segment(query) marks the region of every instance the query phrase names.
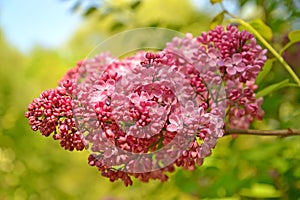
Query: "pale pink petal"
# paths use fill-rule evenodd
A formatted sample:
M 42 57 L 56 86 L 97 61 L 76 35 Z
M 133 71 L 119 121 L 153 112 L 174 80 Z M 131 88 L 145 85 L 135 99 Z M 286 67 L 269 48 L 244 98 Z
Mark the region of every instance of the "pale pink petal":
M 180 121 L 180 119 L 178 115 L 172 114 L 171 116 L 170 114 L 169 121 L 171 124 L 179 125 Z
M 139 98 L 138 94 L 134 93 L 130 95 L 130 99 L 132 103 L 137 104 L 140 102 L 140 96 Z
M 227 66 L 226 71 L 229 75 L 235 75 L 236 73 L 236 69 L 235 68 L 231 66 L 232 67 L 228 67 Z
M 239 63 L 236 68 L 236 69 L 238 72 L 242 72 L 245 71 L 246 67 L 247 66 L 243 63 Z
M 242 55 L 240 54 L 234 54 L 233 57 L 233 63 L 237 64 L 241 62 L 242 60 Z
M 177 131 L 178 127 L 174 124 L 169 124 L 166 129 L 168 130 L 166 131 L 173 132 Z
M 106 86 L 108 89 L 114 87 L 115 83 L 115 80 L 111 79 L 108 79 L 106 82 Z

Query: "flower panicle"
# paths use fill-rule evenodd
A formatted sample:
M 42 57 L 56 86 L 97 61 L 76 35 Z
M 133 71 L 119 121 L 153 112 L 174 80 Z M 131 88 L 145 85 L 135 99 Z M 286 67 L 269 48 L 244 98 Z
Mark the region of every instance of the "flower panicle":
M 205 157 L 210 156 L 219 138 L 223 136 L 225 127 L 246 129 L 254 119 L 261 119 L 264 113 L 261 107 L 263 98 L 256 99 L 255 94 L 256 87 L 255 80 L 266 59 L 266 51 L 259 46 L 253 36 L 246 31 L 240 31 L 234 26 L 230 25 L 224 28 L 220 26 L 195 38 L 189 33 L 183 38 L 175 38 L 170 42 L 166 44 L 166 48 L 158 52 L 138 52 L 134 55 L 121 60 L 113 57 L 108 53 L 102 53 L 95 57 L 78 62 L 76 67 L 68 71 L 56 89 L 46 90 L 28 106 L 28 110 L 25 115 L 28 119 L 29 124 L 34 131 L 39 130 L 45 137 L 53 134 L 53 138 L 60 141 L 60 145 L 67 150 L 79 150 L 88 149 L 92 152 L 88 158 L 88 165 L 97 167 L 102 176 L 106 177 L 113 182 L 121 179 L 126 186 L 133 184 L 133 177 L 143 182 L 147 182 L 152 179 L 157 179 L 163 182 L 168 180 L 167 174 L 179 167 L 189 170 L 194 170 L 196 166 L 202 166 Z

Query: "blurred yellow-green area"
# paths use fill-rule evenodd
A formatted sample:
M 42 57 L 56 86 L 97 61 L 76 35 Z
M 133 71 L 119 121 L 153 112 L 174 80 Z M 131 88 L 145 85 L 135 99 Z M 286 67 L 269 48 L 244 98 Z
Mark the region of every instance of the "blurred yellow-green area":
M 38 133 L 31 130 L 24 115 L 28 104 L 44 90 L 56 87 L 57 83 L 67 70 L 75 65 L 77 61 L 83 59 L 96 44 L 111 35 L 131 28 L 152 26 L 170 28 L 184 33 L 189 32 L 196 34 L 209 29 L 209 25 L 213 17 L 212 14 L 195 8 L 195 5 L 188 1 L 174 0 L 151 0 L 129 5 L 130 1 L 113 1 L 86 17 L 80 27 L 61 48 L 49 49 L 37 46 L 25 56 L 7 42 L 4 32 L 0 30 L 0 189 L 0 200 L 40 200 L 74 199 L 117 200 L 159 199 L 166 200 L 221 199 L 227 200 L 250 199 L 300 199 L 300 136 L 282 137 L 247 136 L 241 135 L 235 138 L 228 136 L 220 139 L 211 156 L 205 160 L 204 165 L 193 171 L 186 171 L 179 169 L 171 174 L 168 182 L 151 181 L 147 183 L 134 182 L 133 186 L 126 188 L 122 182 L 111 183 L 100 175 L 96 168 L 90 167 L 87 163 L 88 152 L 69 152 L 62 149 L 51 137 L 47 138 Z M 263 106 L 266 114 L 264 120 L 253 123 L 252 128 L 259 129 L 267 129 L 300 128 L 300 93 L 298 88 L 282 88 L 266 96 Z M 275 13 L 278 8 L 290 10 L 289 1 L 285 1 L 235 1 L 238 6 L 237 11 L 247 10 L 247 6 L 254 6 L 258 12 L 250 13 L 249 19 L 261 18 L 273 31 L 273 37 L 272 44 L 278 49 L 283 46 L 286 35 L 292 28 L 292 22 L 300 22 L 296 15 L 291 15 L 286 19 L 281 18 Z M 271 84 L 290 77 L 280 64 L 275 62 L 271 71 L 259 87 L 261 89 Z M 299 73 L 300 65 L 300 47 L 296 45 L 286 51 L 286 57 L 293 61 L 298 60 L 292 67 Z M 284 22 L 291 20 L 290 26 Z

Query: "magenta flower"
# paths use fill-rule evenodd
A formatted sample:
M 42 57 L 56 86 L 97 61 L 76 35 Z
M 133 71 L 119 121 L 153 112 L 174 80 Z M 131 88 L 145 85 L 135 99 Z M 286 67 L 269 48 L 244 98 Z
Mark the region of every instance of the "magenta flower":
M 95 57 L 79 62 L 75 68 L 70 70 L 60 82 L 58 88 L 45 91 L 29 105 L 26 114 L 30 125 L 34 131 L 39 130 L 43 135 L 48 136 L 52 134 L 55 140 L 60 140 L 60 145 L 68 150 L 81 150 L 85 149 L 91 151 L 88 161 L 89 165 L 96 166 L 103 176 L 113 181 L 121 179 L 126 186 L 132 185 L 132 177 L 136 178 L 143 182 L 147 182 L 151 179 L 158 179 L 165 182 L 168 178 L 166 172 L 173 172 L 176 166 L 191 170 L 203 164 L 204 158 L 211 155 L 211 151 L 216 145 L 218 138 L 222 137 L 226 126 L 234 128 L 248 128 L 250 124 L 255 118 L 261 119 L 264 113 L 261 108 L 262 98 L 255 99 L 255 80 L 266 59 L 265 55 L 266 51 L 259 46 L 251 34 L 245 31 L 240 32 L 235 26 L 220 27 L 214 29 L 195 38 L 189 33 L 183 38 L 174 38 L 162 51 L 154 53 L 141 51 L 132 56 L 121 59 L 115 58 L 108 53 L 103 53 Z
M 237 73 L 241 73 L 241 72 L 245 71 L 246 67 L 244 63 L 242 61 L 242 57 L 241 55 L 236 53 L 236 54 L 233 55 L 232 58 L 227 58 L 224 63 L 225 68 L 226 66 L 226 71 L 229 75 L 233 76 Z

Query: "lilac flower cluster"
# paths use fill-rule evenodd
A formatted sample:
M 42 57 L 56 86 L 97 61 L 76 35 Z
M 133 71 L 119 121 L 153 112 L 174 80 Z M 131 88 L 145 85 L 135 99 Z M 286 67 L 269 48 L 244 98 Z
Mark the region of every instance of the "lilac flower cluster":
M 226 95 L 226 125 L 231 128 L 238 128 L 247 129 L 252 121 L 256 118 L 261 119 L 264 113 L 261 108 L 262 102 L 262 98 L 256 99 L 254 94 L 257 87 L 255 84 L 256 77 L 261 70 L 267 58 L 265 55 L 267 51 L 257 44 L 253 35 L 246 31 L 239 31 L 237 27 L 229 25 L 225 29 L 219 25 L 215 30 L 211 30 L 207 33 L 203 32 L 199 37 L 193 38 L 191 34 L 182 39 L 175 38 L 172 42 L 168 44 L 165 51 L 176 52 L 181 57 L 186 59 L 197 69 L 196 76 L 203 78 L 194 78 L 191 84 L 196 85 L 197 89 L 201 92 L 203 87 L 203 83 L 216 85 L 224 83 Z
M 68 80 L 61 82 L 61 85 L 54 89 L 47 90 L 42 93 L 39 98 L 34 99 L 32 103 L 28 105 L 28 110 L 25 114 L 32 129 L 35 131 L 39 130 L 44 136 L 48 137 L 53 132 L 53 138 L 60 141 L 60 145 L 66 149 L 71 151 L 75 149 L 78 150 L 83 150 L 85 146 L 82 139 L 82 135 L 79 133 L 77 128 L 75 124 L 75 119 L 73 118 L 72 103 L 72 99 L 69 92 L 70 87 L 72 87 L 72 83 Z
M 154 53 L 141 51 L 131 56 L 121 59 L 114 58 L 109 53 L 103 53 L 93 58 L 79 62 L 75 68 L 70 70 L 60 82 L 58 88 L 45 91 L 29 105 L 26 113 L 29 123 L 34 131 L 39 130 L 43 135 L 48 136 L 53 133 L 53 138 L 60 141 L 61 146 L 68 150 L 80 150 L 87 149 L 92 152 L 88 159 L 89 165 L 96 166 L 103 176 L 113 181 L 121 179 L 126 186 L 132 185 L 132 176 L 143 182 L 147 182 L 151 179 L 158 179 L 165 182 L 168 178 L 166 173 L 174 171 L 176 166 L 191 170 L 203 163 L 205 157 L 211 155 L 211 150 L 215 147 L 218 138 L 223 137 L 225 125 L 234 128 L 248 128 L 250 124 L 255 118 L 261 119 L 263 112 L 261 108 L 262 99 L 255 99 L 255 80 L 266 59 L 265 55 L 266 51 L 256 44 L 255 38 L 246 31 L 240 32 L 235 26 L 228 26 L 224 28 L 220 26 L 196 38 L 189 34 L 182 38 L 174 38 L 162 51 Z

